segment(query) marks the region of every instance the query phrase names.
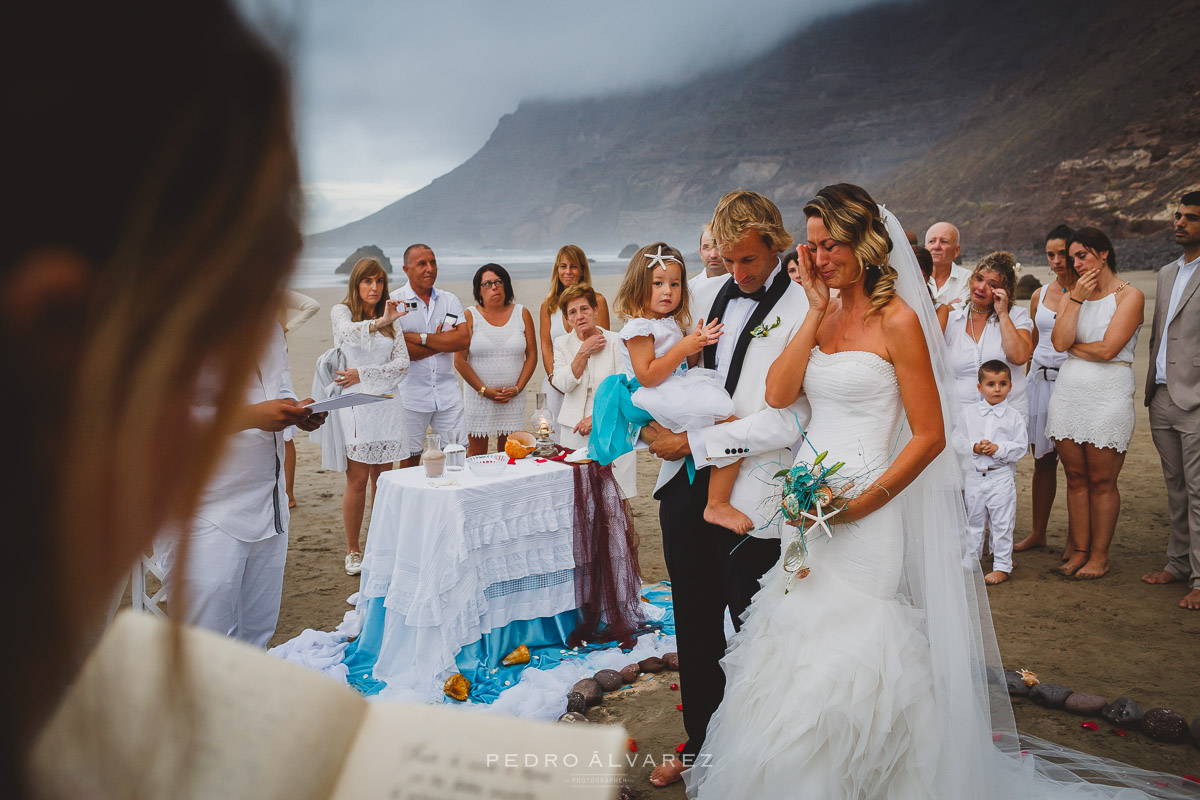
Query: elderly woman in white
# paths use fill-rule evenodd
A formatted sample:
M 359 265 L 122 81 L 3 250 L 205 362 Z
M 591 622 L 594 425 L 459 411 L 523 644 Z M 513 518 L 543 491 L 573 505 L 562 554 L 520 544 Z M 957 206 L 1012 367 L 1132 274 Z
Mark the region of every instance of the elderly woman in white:
M 617 360 L 618 335 L 597 325 L 597 295 L 589 285 L 582 283 L 566 287 L 559 299 L 559 304 L 572 330 L 555 338 L 553 342 L 553 370 L 549 382 L 565 395 L 557 419 L 559 426 L 559 441 L 563 446 L 576 449 L 587 446 L 592 428 L 592 410 L 595 391 L 603 379 L 619 371 Z M 636 495 L 636 452 L 630 452 L 613 462 L 614 475 L 627 499 Z

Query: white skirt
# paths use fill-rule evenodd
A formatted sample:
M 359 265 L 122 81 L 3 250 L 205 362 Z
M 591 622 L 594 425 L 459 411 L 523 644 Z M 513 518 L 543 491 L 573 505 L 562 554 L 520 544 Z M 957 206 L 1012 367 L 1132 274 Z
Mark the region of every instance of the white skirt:
M 1029 407 L 1027 432 L 1034 457 L 1039 459 L 1054 451 L 1054 443 L 1045 435 L 1048 407 L 1056 385 L 1057 369 L 1049 368 L 1044 372 L 1042 368 L 1035 366 L 1029 373 L 1026 393 Z M 1051 377 L 1047 378 L 1047 371 Z
M 1089 443 L 1099 448 L 1111 448 L 1123 453 L 1127 450 L 1134 428 L 1134 375 L 1130 364 L 1122 361 L 1093 362 L 1071 357 L 1064 362 L 1048 405 L 1045 437 L 1054 440 L 1069 440 L 1079 443 Z
M 709 369 L 690 369 L 682 375 L 669 377 L 656 387 L 642 387 L 633 392 L 631 399 L 634 405 L 650 414 L 659 423 L 677 434 L 686 430 L 708 427 L 733 414 L 733 404 L 718 373 Z

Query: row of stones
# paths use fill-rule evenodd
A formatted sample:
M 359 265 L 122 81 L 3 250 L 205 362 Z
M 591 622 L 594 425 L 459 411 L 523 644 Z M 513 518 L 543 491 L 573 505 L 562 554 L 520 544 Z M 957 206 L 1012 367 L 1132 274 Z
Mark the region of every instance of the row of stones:
M 1028 697 L 1031 701 L 1048 708 L 1061 708 L 1069 712 L 1084 716 L 1100 716 L 1117 728 L 1139 730 L 1152 739 L 1165 742 L 1183 742 L 1190 738 L 1195 747 L 1200 747 L 1200 716 L 1189 724 L 1183 715 L 1165 708 L 1154 708 L 1144 711 L 1137 702 L 1127 697 L 1121 697 L 1110 703 L 1102 696 L 1078 692 L 1058 684 L 1037 682 L 1030 686 L 1022 673 L 1006 669 L 1005 674 L 1008 693 L 1013 697 Z
M 641 673 L 654 674 L 667 670 L 678 671 L 678 653 L 672 652 L 665 654 L 662 658 L 652 657 L 628 665 L 620 670 L 605 669 L 598 672 L 592 677 L 582 679 L 575 684 L 567 696 L 567 711 L 559 717 L 560 722 L 576 723 L 588 721 L 584 713 L 587 707 L 597 705 L 602 701 L 604 693 L 618 690 L 623 686 L 632 684 Z

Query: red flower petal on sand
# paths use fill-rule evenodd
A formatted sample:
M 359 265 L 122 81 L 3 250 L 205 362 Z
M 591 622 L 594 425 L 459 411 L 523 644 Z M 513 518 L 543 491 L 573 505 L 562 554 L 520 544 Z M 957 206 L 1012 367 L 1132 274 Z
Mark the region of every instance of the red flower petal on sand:
M 1080 722 L 1080 727 L 1090 730 L 1094 731 L 1098 730 L 1098 725 L 1093 722 Z
M 1115 728 L 1111 730 L 1111 733 L 1120 737 L 1124 737 L 1126 734 L 1126 730 L 1124 729 Z
M 683 705 L 681 704 L 677 704 L 677 709 L 681 711 L 683 710 Z
M 1200 778 L 1190 775 L 1183 775 L 1183 779 L 1195 782 L 1200 783 Z
M 670 690 L 678 690 L 678 684 L 672 683 L 669 687 Z
M 682 753 L 684 751 L 685 745 L 687 743 L 681 743 L 676 747 L 675 751 L 678 753 Z
M 633 752 L 637 752 L 638 748 L 635 739 L 631 738 L 628 741 L 628 746 L 629 750 Z

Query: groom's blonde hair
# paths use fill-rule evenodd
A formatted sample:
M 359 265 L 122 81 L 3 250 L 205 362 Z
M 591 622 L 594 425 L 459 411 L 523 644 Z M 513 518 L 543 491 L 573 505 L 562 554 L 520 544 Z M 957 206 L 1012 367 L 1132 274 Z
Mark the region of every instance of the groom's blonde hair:
M 778 208 L 771 200 L 756 192 L 740 188 L 724 194 L 717 205 L 709 226 L 719 248 L 737 243 L 749 230 L 758 230 L 763 240 L 774 252 L 779 253 L 791 247 L 794 240 L 784 227 L 782 216 Z

